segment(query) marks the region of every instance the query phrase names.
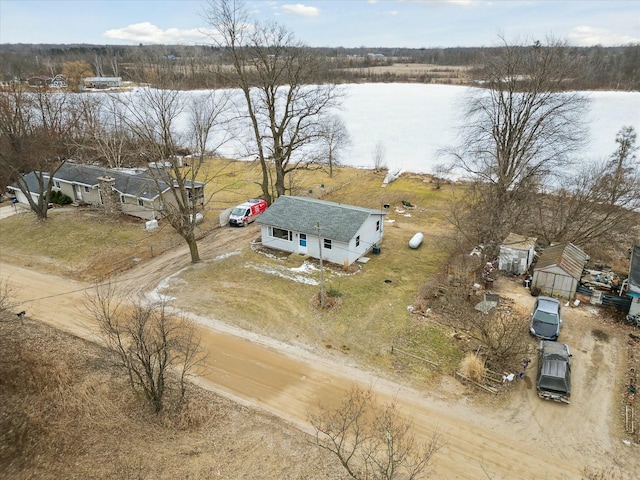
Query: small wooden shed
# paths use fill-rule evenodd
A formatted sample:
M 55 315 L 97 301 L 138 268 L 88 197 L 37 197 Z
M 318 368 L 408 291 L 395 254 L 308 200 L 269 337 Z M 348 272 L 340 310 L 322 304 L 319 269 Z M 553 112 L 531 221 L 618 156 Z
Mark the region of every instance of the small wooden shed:
M 531 286 L 532 291 L 539 290 L 540 294 L 567 299 L 573 299 L 584 269 L 589 257 L 586 253 L 572 243 L 550 246 L 543 251 L 538 260 L 534 270 Z
M 498 265 L 499 270 L 503 271 L 510 274 L 521 275 L 526 273 L 534 260 L 535 254 L 535 248 L 536 238 L 522 236 L 514 233 L 510 233 L 500 246 Z

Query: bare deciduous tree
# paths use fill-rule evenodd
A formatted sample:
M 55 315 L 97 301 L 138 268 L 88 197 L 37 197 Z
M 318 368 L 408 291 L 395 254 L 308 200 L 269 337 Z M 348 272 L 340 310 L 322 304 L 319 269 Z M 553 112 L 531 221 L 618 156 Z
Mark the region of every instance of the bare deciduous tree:
M 287 29 L 277 23 L 261 24 L 253 21 L 241 2 L 233 0 L 209 0 L 204 15 L 205 21 L 218 32 L 209 37 L 230 56 L 234 73 L 225 80 L 242 91 L 250 124 L 251 138 L 245 145 L 247 156 L 255 156 L 260 161 L 262 172 L 261 188 L 266 201 L 270 205 L 275 197 L 284 195 L 286 191 L 286 176 L 298 169 L 308 167 L 315 159 L 325 115 L 340 102 L 341 90 L 333 84 L 314 85 L 315 75 L 321 67 L 320 57 L 297 41 Z M 271 192 L 271 166 L 274 171 L 274 184 L 275 192 Z
M 320 151 L 321 158 L 319 159 L 319 163 L 326 163 L 329 167 L 329 176 L 333 177 L 333 167 L 340 164 L 340 159 L 342 150 L 350 145 L 351 141 L 349 134 L 344 123 L 340 117 L 334 115 L 328 118 L 322 126 L 320 130 L 320 137 L 324 144 L 324 149 Z
M 193 324 L 184 317 L 169 313 L 167 303 L 163 300 L 153 304 L 144 304 L 125 295 L 109 283 L 97 287 L 93 295 L 88 294 L 85 302 L 90 314 L 97 323 L 107 347 L 116 354 L 120 364 L 126 371 L 132 388 L 143 393 L 157 413 L 163 409 L 167 391 L 174 388 L 181 402 L 185 397 L 188 377 L 204 359 L 203 352 Z
M 78 95 L 66 93 L 54 93 L 43 90 L 36 93 L 26 92 L 21 85 L 14 85 L 11 91 L 0 93 L 0 167 L 3 176 L 8 182 L 15 181 L 38 219 L 45 220 L 47 216 L 48 205 L 54 180 L 53 176 L 74 152 L 79 143 L 79 138 L 84 135 L 81 122 L 79 122 Z
M 83 79 L 94 75 L 91 65 L 85 61 L 68 61 L 64 63 L 62 73 L 66 76 L 69 87 L 75 92 L 80 92 L 83 88 Z
M 523 323 L 522 318 L 509 311 L 498 308 L 494 308 L 486 314 L 476 312 L 465 319 L 466 330 L 470 336 L 478 341 L 483 348 L 483 351 L 490 363 L 497 371 L 512 370 L 519 360 L 529 354 L 530 339 L 526 327 Z
M 383 142 L 379 140 L 376 144 L 372 152 L 373 159 L 374 165 L 374 169 L 377 171 L 383 170 L 386 167 L 385 163 L 386 149 Z
M 82 98 L 82 120 L 85 126 L 87 137 L 82 139 L 82 143 L 79 148 L 86 158 L 93 162 L 97 160 L 111 168 L 119 168 L 133 165 L 136 161 L 133 156 L 138 153 L 135 147 L 135 142 L 123 119 L 123 106 L 116 96 L 102 96 L 91 95 Z
M 582 245 L 593 245 L 599 242 L 610 242 L 629 233 L 629 226 L 637 224 L 638 209 L 640 208 L 640 165 L 634 153 L 639 149 L 635 146 L 636 134 L 633 127 L 623 127 L 616 136 L 618 147 L 609 160 L 584 166 L 578 171 L 566 177 L 560 188 L 550 188 L 536 195 L 533 209 L 535 224 L 530 227 L 533 234 L 538 235 L 547 245 L 556 242 L 570 242 Z
M 3 314 L 9 310 L 14 307 L 13 293 L 11 285 L 9 279 L 1 278 L 0 276 L 0 315 Z
M 473 192 L 465 198 L 469 207 L 464 228 L 472 232 L 478 243 L 501 241 L 528 209 L 532 192 L 536 191 L 540 183 L 569 165 L 572 155 L 583 143 L 585 136 L 585 113 L 588 100 L 577 91 L 565 91 L 566 82 L 577 74 L 577 63 L 562 43 L 550 39 L 545 46 L 536 41 L 533 45 L 510 45 L 505 40 L 496 55 L 492 50 L 485 59 L 482 82 L 483 88 L 474 89 L 464 107 L 465 125 L 462 129 L 458 147 L 448 151 L 457 167 L 468 174 L 473 181 Z
M 309 415 L 309 420 L 315 432 L 314 441 L 316 445 L 336 455 L 351 478 L 358 479 L 384 480 L 401 479 L 415 480 L 426 477 L 429 467 L 434 456 L 443 446 L 441 435 L 437 431 L 425 442 L 419 441 L 414 432 L 412 423 L 401 416 L 395 403 L 380 405 L 375 402 L 370 388 L 365 391 L 354 385 L 351 390 L 345 394 L 337 408 L 329 409 L 321 406 L 318 411 Z
M 222 118 L 227 106 L 227 98 L 224 93 L 210 93 L 202 97 L 194 97 L 186 104 L 180 92 L 176 90 L 146 88 L 141 90 L 134 101 L 128 101 L 123 104 L 127 112 L 122 117 L 134 137 L 139 141 L 145 160 L 156 165 L 149 170 L 156 183 L 163 209 L 161 213 L 189 246 L 192 264 L 200 261 L 196 236 L 198 216 L 210 199 L 205 196 L 204 187 L 210 178 L 199 178 L 207 157 L 208 147 L 214 150 L 220 146 L 211 147 L 215 131 L 225 122 Z M 186 165 L 178 159 L 184 144 L 188 144 L 195 150 Z M 187 128 L 182 132 L 178 127 L 178 119 L 181 115 L 187 118 Z M 221 143 L 226 140 L 224 134 L 217 137 Z M 172 187 L 165 192 L 167 184 Z
M 446 180 L 447 177 L 452 173 L 453 167 L 450 165 L 442 164 L 442 163 L 434 166 L 432 170 L 432 176 L 434 184 L 436 189 L 440 189 L 442 185 Z
M 501 304 L 485 313 L 476 310 L 475 306 L 481 300 L 471 292 L 471 283 L 465 278 L 451 282 L 440 282 L 433 280 L 433 284 L 425 285 L 421 292 L 423 308 L 428 308 L 438 313 L 441 322 L 457 331 L 461 331 L 469 338 L 473 340 L 473 349 L 480 347 L 483 353 L 493 368 L 500 371 L 513 369 L 521 358 L 529 354 L 530 340 L 528 331 L 522 317 L 516 314 L 506 305 Z

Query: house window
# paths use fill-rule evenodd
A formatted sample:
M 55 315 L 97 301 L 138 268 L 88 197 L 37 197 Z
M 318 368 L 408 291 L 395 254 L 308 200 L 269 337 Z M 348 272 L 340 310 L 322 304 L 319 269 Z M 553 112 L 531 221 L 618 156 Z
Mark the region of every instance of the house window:
M 332 247 L 332 240 L 330 239 L 326 239 L 325 237 L 324 242 L 324 248 L 330 250 Z
M 292 240 L 292 232 L 290 231 L 274 227 L 272 227 L 271 236 L 275 238 L 278 238 L 290 241 Z
M 138 199 L 138 205 L 140 206 L 144 206 L 144 201 L 142 199 Z
M 124 195 L 120 195 L 120 202 L 124 204 L 125 202 L 125 197 Z
M 355 245 L 357 248 L 360 244 L 360 236 L 357 236 L 355 240 Z
M 90 192 L 90 188 L 87 186 L 85 186 L 84 189 L 85 192 L 88 193 Z
M 376 223 L 376 232 L 380 230 L 380 221 L 379 219 Z
M 54 181 L 54 187 L 60 189 L 61 187 L 60 182 L 58 181 Z

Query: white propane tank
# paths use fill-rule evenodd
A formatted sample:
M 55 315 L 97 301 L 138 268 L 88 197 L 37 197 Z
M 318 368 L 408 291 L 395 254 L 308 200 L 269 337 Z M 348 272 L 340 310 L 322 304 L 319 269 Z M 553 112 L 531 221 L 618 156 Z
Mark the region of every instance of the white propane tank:
M 198 224 L 202 222 L 204 218 L 202 214 L 202 213 L 197 212 L 195 216 L 195 223 Z M 193 219 L 193 215 L 190 215 L 190 221 L 194 220 Z
M 417 249 L 421 244 L 424 238 L 424 237 L 423 233 L 419 232 L 413 236 L 409 242 L 409 247 L 413 249 Z
M 158 222 L 156 219 L 152 219 L 152 220 L 146 222 L 146 230 L 149 231 L 156 230 L 158 227 Z

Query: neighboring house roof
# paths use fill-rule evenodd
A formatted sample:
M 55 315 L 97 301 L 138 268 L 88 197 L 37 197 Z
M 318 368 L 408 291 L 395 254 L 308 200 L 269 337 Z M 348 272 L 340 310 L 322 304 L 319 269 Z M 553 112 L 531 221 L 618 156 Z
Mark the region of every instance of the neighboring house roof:
M 122 77 L 87 77 L 83 79 L 85 80 L 83 81 L 90 82 L 120 82 L 122 79 Z
M 510 233 L 501 245 L 508 248 L 520 250 L 529 250 L 535 247 L 535 243 L 537 239 L 533 237 L 527 237 L 514 233 Z
M 91 187 L 97 187 L 99 183 L 98 178 L 106 176 L 114 178 L 115 182 L 113 188 L 120 194 L 152 201 L 159 196 L 158 189 L 159 185 L 163 193 L 170 189 L 169 183 L 161 181 L 156 182 L 151 176 L 144 172 L 132 174 L 120 170 L 75 163 L 67 160 L 54 174 L 54 180 Z M 39 194 L 40 190 L 34 173 L 32 172 L 24 176 L 27 181 L 31 193 Z M 199 182 L 184 181 L 187 188 L 204 186 Z M 9 187 L 18 189 L 17 183 Z
M 283 229 L 314 235 L 318 235 L 318 226 L 323 237 L 346 243 L 351 240 L 368 217 L 372 215 L 386 215 L 384 211 L 359 207 L 314 199 L 305 197 L 287 196 L 280 196 L 256 221 L 257 223 Z
M 169 184 L 158 180 L 158 187 L 153 178 L 145 173 L 132 174 L 113 169 L 89 165 L 78 164 L 71 162 L 66 162 L 54 175 L 55 179 L 71 183 L 84 185 L 94 187 L 99 184 L 98 177 L 108 176 L 115 179 L 114 189 L 121 194 L 135 197 L 147 200 L 153 200 L 159 196 L 158 189 L 159 185 L 163 193 L 169 189 Z
M 40 189 L 38 180 L 36 175 L 34 172 L 30 172 L 22 177 L 26 184 L 30 193 L 38 195 L 40 194 Z M 9 189 L 16 191 L 21 190 L 17 183 L 15 183 L 6 187 Z M 44 175 L 47 176 L 47 174 Z
M 543 251 L 536 265 L 535 270 L 552 270 L 557 267 L 575 279 L 580 280 L 585 264 L 588 259 L 588 255 L 575 245 L 569 243 L 567 244 L 557 245 L 549 247 Z
M 628 292 L 640 295 L 640 245 L 633 245 L 631 254 L 631 258 L 629 274 L 628 281 Z

